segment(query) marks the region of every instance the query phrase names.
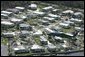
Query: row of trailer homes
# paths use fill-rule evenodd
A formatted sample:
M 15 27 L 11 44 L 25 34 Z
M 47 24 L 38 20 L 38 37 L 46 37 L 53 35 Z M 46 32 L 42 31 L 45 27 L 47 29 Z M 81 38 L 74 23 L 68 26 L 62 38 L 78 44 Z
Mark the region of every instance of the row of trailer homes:
M 14 51 L 15 55 L 19 53 L 19 54 L 26 53 L 44 53 L 57 52 L 55 53 L 59 52 L 75 50 L 77 46 L 81 49 L 82 49 L 81 45 L 84 45 L 82 44 L 76 43 L 75 42 L 84 38 L 85 37 L 81 37 L 84 35 L 84 16 L 83 18 L 84 14 L 80 11 L 75 11 L 71 9 L 67 8 L 69 9 L 64 9 L 56 7 L 55 7 L 52 5 L 43 5 L 39 4 L 41 5 L 34 3 L 31 4 L 26 7 L 18 6 L 17 6 L 14 8 L 9 8 L 5 10 L 2 10 L 1 13 L 1 32 L 2 30 L 1 37 L 4 38 L 2 39 L 7 38 L 9 42 L 11 37 L 12 39 L 11 41 L 14 43 L 11 45 L 12 47 L 11 49 Z M 69 42 L 72 41 L 73 43 Z M 84 41 L 83 39 L 82 42 Z M 79 39 L 78 37 L 79 35 Z M 74 46 L 75 43 L 75 47 Z M 28 40 L 25 40 L 26 39 Z M 24 44 L 25 43 L 27 44 Z M 79 45 L 81 46 L 78 46 Z

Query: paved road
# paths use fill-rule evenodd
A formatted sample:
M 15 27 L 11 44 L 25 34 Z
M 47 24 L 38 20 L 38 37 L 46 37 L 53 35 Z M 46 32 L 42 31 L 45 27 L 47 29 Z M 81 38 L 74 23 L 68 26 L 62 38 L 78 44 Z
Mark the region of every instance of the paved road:
M 84 56 L 84 52 L 76 52 L 76 53 L 64 54 L 59 54 L 56 56 Z
M 8 47 L 5 45 L 1 44 L 1 56 L 8 56 Z

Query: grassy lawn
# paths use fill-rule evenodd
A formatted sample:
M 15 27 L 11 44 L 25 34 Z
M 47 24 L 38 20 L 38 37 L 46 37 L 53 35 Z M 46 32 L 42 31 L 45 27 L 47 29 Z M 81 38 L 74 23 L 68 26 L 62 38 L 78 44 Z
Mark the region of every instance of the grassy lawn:
M 70 27 L 72 28 L 66 29 L 63 28 L 63 32 L 67 33 L 75 31 L 74 30 L 74 28 Z
M 40 38 L 39 37 L 35 37 L 34 39 L 36 43 L 40 45 Z
M 9 39 L 6 38 L 2 39 L 1 43 L 5 45 L 7 45 L 8 41 L 8 40 Z
M 32 54 L 30 53 L 23 53 L 19 54 L 15 54 L 18 56 L 32 56 Z

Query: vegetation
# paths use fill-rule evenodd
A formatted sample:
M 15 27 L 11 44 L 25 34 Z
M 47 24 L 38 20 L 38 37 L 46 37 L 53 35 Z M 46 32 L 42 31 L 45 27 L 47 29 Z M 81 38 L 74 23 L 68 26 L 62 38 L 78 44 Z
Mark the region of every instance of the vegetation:
M 75 8 L 79 8 L 84 9 L 84 1 L 43 1 L 43 2 L 55 4 L 62 5 Z
M 84 9 L 84 1 L 44 1 L 43 2 L 55 4 L 62 6 L 63 4 L 65 6 L 78 8 Z M 26 7 L 31 3 L 29 2 L 33 2 L 31 1 L 1 1 L 1 10 L 4 9 L 10 8 L 14 8 L 16 6 L 22 6 Z M 41 2 L 43 1 L 38 1 L 35 2 L 34 0 L 33 3 L 35 3 L 39 4 Z
M 2 39 L 1 43 L 4 43 L 2 44 L 7 45 L 8 41 L 8 40 L 9 39 L 5 38 L 3 39 Z

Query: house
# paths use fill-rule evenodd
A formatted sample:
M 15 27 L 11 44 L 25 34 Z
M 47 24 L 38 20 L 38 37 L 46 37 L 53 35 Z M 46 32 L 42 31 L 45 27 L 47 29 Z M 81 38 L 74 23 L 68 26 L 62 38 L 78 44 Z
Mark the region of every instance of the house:
M 21 32 L 19 35 L 20 38 L 27 38 L 25 37 L 29 36 L 30 33 L 26 30 L 19 31 Z
M 15 54 L 24 53 L 29 53 L 29 50 L 24 47 L 23 45 L 21 45 L 11 48 L 13 49 Z
M 19 29 L 22 30 L 27 30 L 31 31 L 32 29 L 32 28 L 29 24 L 21 23 L 23 24 L 19 24 Z
M 67 38 L 72 38 L 74 35 L 70 33 L 58 32 L 55 31 L 55 32 L 50 33 L 47 35 L 52 36 L 56 36 L 61 37 L 64 38 L 62 37 Z
M 43 37 L 45 36 L 40 36 L 40 39 L 41 45 L 47 45 L 48 43 L 46 38 Z
M 39 7 L 35 4 L 30 4 L 29 7 L 29 9 L 33 10 L 37 10 L 37 7 Z
M 66 28 L 70 28 L 70 25 L 66 23 L 59 23 L 60 27 Z
M 34 11 L 33 13 L 36 14 L 41 17 L 45 16 L 45 12 Z
M 41 20 L 40 18 L 39 23 L 43 24 L 41 25 L 45 25 L 45 26 L 50 24 L 49 21 L 45 20 Z
M 56 50 L 56 46 L 55 46 L 51 43 L 47 45 L 47 50 L 50 52 L 55 52 Z
M 64 21 L 64 23 L 70 24 L 70 26 L 76 24 L 74 22 L 68 21 Z
M 2 35 L 2 37 L 11 38 L 12 38 L 16 35 L 15 32 L 3 32 Z
M 63 33 L 66 35 L 71 37 L 75 36 L 71 33 Z
M 66 10 L 62 12 L 62 15 L 67 16 L 65 15 L 69 16 L 72 16 L 74 12 L 75 11 L 70 10 Z
M 47 12 L 52 11 L 53 7 L 51 6 L 46 7 L 42 8 L 42 11 Z
M 13 15 L 13 13 L 8 11 L 1 11 L 2 14 L 7 14 L 9 17 Z
M 41 20 L 43 26 L 44 25 L 49 25 L 50 24 L 49 21 L 43 20 Z
M 77 19 L 74 18 L 72 18 L 69 20 L 75 23 L 82 23 L 82 20 L 75 18 Z
M 58 42 L 61 42 L 62 44 L 63 40 L 61 37 L 57 36 L 55 36 L 54 38 L 58 44 Z
M 60 16 L 59 15 L 49 14 L 48 13 L 48 17 L 55 18 L 56 20 L 60 19 Z
M 23 23 L 23 19 L 14 18 L 10 18 L 10 21 L 16 24 L 20 24 Z
M 65 51 L 69 50 L 71 48 L 68 42 L 69 41 L 64 40 L 64 43 L 61 45 Z
M 29 19 L 38 17 L 37 16 L 37 14 L 32 13 L 34 12 L 31 12 L 27 13 L 28 20 Z
M 52 12 L 53 14 L 57 14 L 61 12 L 61 10 L 59 9 L 53 9 Z
M 36 36 L 41 36 L 43 34 L 41 30 L 38 30 L 34 32 L 33 35 Z
M 83 13 L 81 12 L 75 12 L 73 16 L 73 18 L 82 18 L 83 17 Z
M 75 27 L 75 30 L 80 31 L 84 31 L 84 28 L 79 27 Z
M 23 12 L 25 8 L 23 7 L 17 7 L 19 6 L 15 7 L 15 9 L 17 9 L 21 11 L 22 12 Z
M 8 19 L 8 15 L 6 14 L 2 14 L 1 12 L 1 18 L 6 19 Z
M 22 21 L 27 21 L 27 16 L 20 16 L 19 18 L 24 20 Z
M 1 26 L 4 30 L 5 29 L 14 27 L 14 23 L 13 23 L 9 21 L 1 21 Z
M 47 34 L 54 33 L 56 32 L 54 31 L 49 28 L 45 28 L 44 30 Z
M 43 47 L 36 44 L 34 44 L 33 46 L 32 44 L 31 50 L 30 48 L 31 52 L 36 53 L 40 52 L 38 53 L 43 52 L 44 52 L 44 48 Z
M 51 29 L 57 32 L 60 31 L 61 31 L 61 27 L 57 26 L 53 27 Z
M 43 19 L 51 22 L 55 22 L 55 18 L 49 17 L 43 17 Z
M 14 8 L 12 9 L 8 9 L 5 11 L 13 12 L 14 14 L 18 14 L 19 12 L 19 10 Z

